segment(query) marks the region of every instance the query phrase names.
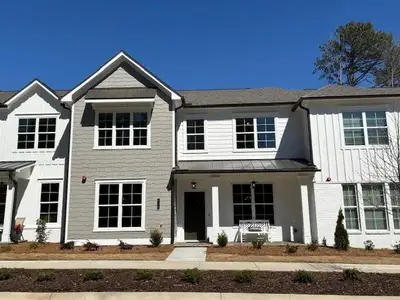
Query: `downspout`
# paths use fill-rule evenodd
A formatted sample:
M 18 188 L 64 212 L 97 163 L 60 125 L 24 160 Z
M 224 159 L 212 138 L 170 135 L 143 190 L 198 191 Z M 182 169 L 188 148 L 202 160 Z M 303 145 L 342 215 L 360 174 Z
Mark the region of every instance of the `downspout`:
M 314 165 L 313 155 L 312 146 L 311 127 L 310 118 L 310 111 L 307 107 L 303 106 L 303 102 L 302 104 L 303 99 L 299 99 L 301 100 L 295 106 L 292 110 L 293 112 L 299 107 L 304 110 L 306 111 L 307 117 L 308 138 L 310 161 L 311 164 Z
M 176 187 L 174 175 L 174 170 L 171 172 L 171 178 L 172 182 L 171 187 L 171 224 L 170 228 L 171 244 L 174 244 L 175 236 L 175 205 Z M 177 146 L 178 141 L 176 129 L 176 121 L 174 130 L 175 132 L 174 136 L 175 152 L 174 154 L 175 158 L 175 164 L 174 168 L 175 170 L 176 169 L 178 158 L 178 150 Z M 182 102 L 181 105 L 175 108 L 175 121 L 177 118 L 177 112 L 184 107 L 185 103 L 184 98 L 182 98 Z
M 10 233 L 10 240 L 15 243 L 18 243 L 18 241 L 14 240 L 13 237 L 13 233 L 15 224 L 16 206 L 18 195 L 18 185 L 17 181 L 14 177 L 15 173 L 14 171 L 10 171 L 9 174 L 9 180 L 13 182 L 14 188 L 14 196 L 12 210 L 11 224 Z
M 68 188 L 69 162 L 70 155 L 69 151 L 70 147 L 68 142 L 68 151 L 66 159 L 65 157 L 64 168 L 64 182 L 63 187 L 64 185 L 63 195 L 62 216 L 61 224 L 60 241 L 61 244 L 65 243 L 66 224 L 67 196 Z M 61 106 L 65 109 L 69 111 L 69 117 L 70 115 L 68 127 L 69 132 L 68 137 L 69 143 L 71 140 L 71 108 L 68 107 L 65 103 L 61 103 Z

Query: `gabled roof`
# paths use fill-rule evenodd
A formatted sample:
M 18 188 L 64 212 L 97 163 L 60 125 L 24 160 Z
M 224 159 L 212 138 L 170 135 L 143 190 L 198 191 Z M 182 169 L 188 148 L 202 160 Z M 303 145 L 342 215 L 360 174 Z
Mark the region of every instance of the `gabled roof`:
M 183 97 L 178 92 L 174 90 L 168 85 L 151 72 L 141 64 L 123 51 L 121 51 L 107 62 L 95 72 L 86 79 L 79 84 L 65 95 L 64 95 L 61 102 L 68 102 L 72 103 L 78 100 L 85 93 L 90 89 L 97 84 L 103 79 L 115 71 L 121 64 L 126 63 L 142 75 L 149 81 L 165 93 L 172 99 L 182 99 Z M 100 80 L 97 78 L 100 77 Z
M 87 99 L 125 99 L 146 98 L 154 98 L 156 94 L 157 90 L 152 88 L 140 87 L 138 88 L 100 88 L 92 89 L 88 91 L 85 97 Z
M 179 91 L 185 98 L 186 107 L 221 107 L 225 106 L 268 105 L 293 104 L 297 102 L 300 97 L 310 92 L 306 90 L 285 90 L 281 88 L 250 88 L 248 89 L 235 89 L 213 90 L 197 90 Z

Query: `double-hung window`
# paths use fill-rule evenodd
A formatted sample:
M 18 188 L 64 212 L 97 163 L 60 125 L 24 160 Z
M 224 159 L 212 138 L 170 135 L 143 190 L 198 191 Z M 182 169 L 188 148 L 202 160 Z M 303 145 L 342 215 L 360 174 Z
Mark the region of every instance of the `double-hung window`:
M 117 230 L 142 229 L 144 228 L 144 213 L 145 191 L 145 181 L 137 180 L 132 181 L 112 182 L 96 182 L 97 188 L 96 227 L 97 229 L 106 230 L 109 228 L 113 228 Z
M 18 134 L 17 149 L 55 149 L 56 125 L 56 118 L 41 118 L 37 117 L 35 118 L 19 118 L 18 129 Z
M 60 183 L 56 182 L 49 183 L 48 182 L 41 183 L 40 206 L 40 218 L 48 223 L 57 223 L 58 219 L 58 209 L 59 203 L 60 187 Z
M 236 118 L 236 149 L 257 149 L 276 148 L 275 123 L 275 119 L 272 117 L 259 117 L 255 118 Z
M 97 119 L 97 129 L 96 133 L 97 147 L 111 148 L 128 147 L 136 148 L 147 147 L 149 146 L 149 127 L 148 112 L 99 112 Z
M 364 210 L 366 229 L 369 230 L 387 230 L 386 208 L 384 187 L 383 184 L 361 184 Z
M 253 190 L 250 184 L 234 184 L 232 188 L 233 194 L 234 225 L 238 225 L 240 220 L 269 220 L 270 224 L 274 224 L 273 190 L 271 184 L 256 184 Z
M 343 112 L 342 114 L 344 133 L 344 142 L 346 146 L 375 145 L 388 145 L 388 131 L 386 117 L 386 113 L 383 111 L 370 112 Z
M 394 229 L 399 230 L 400 228 L 400 184 L 398 183 L 391 183 L 389 184 L 390 192 L 390 196 L 392 208 L 392 212 L 394 225 Z
M 186 134 L 187 146 L 187 150 L 203 150 L 205 149 L 204 128 L 204 120 L 200 119 L 196 119 L 194 120 L 187 120 L 186 123 Z
M 352 230 L 358 230 L 360 229 L 359 220 L 358 207 L 357 196 L 357 192 L 356 185 L 352 184 L 343 184 L 342 187 L 343 195 L 344 211 L 346 228 Z

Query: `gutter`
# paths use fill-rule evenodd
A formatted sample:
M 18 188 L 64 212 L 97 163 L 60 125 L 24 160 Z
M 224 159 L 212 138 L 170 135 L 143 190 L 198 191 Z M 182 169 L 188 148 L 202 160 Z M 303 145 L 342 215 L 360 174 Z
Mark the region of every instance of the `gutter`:
M 69 164 L 70 155 L 69 150 L 70 148 L 68 144 L 68 151 L 66 159 L 65 157 L 64 168 L 64 182 L 63 197 L 62 214 L 60 238 L 60 242 L 61 244 L 65 243 L 66 231 L 66 225 L 67 217 L 66 219 L 67 211 L 67 200 L 68 186 Z M 70 117 L 70 122 L 68 126 L 69 128 L 69 133 L 68 137 L 70 143 L 71 131 L 71 109 L 65 104 L 67 103 L 61 103 L 61 106 L 65 109 L 69 111 Z
M 310 161 L 310 162 L 314 165 L 313 153 L 312 148 L 311 125 L 310 122 L 310 111 L 307 107 L 303 106 L 303 102 L 304 98 L 300 98 L 300 100 L 293 106 L 292 111 L 293 112 L 295 112 L 298 107 L 306 111 L 307 117 L 308 136 L 309 149 Z
M 9 180 L 13 182 L 14 186 L 14 196 L 12 210 L 11 226 L 10 231 L 10 240 L 15 243 L 17 243 L 19 242 L 13 239 L 13 234 L 15 223 L 16 210 L 18 193 L 18 183 L 16 179 L 14 178 L 15 172 L 16 171 L 10 171 L 9 174 Z

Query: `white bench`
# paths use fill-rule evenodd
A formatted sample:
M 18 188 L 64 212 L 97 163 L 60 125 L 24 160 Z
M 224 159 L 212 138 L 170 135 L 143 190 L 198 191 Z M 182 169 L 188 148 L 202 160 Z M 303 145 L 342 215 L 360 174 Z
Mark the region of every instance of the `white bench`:
M 270 225 L 268 220 L 239 220 L 239 229 L 240 241 L 242 244 L 243 240 L 243 235 L 248 234 L 253 234 L 264 235 L 266 238 L 267 243 L 269 240 L 270 229 Z

